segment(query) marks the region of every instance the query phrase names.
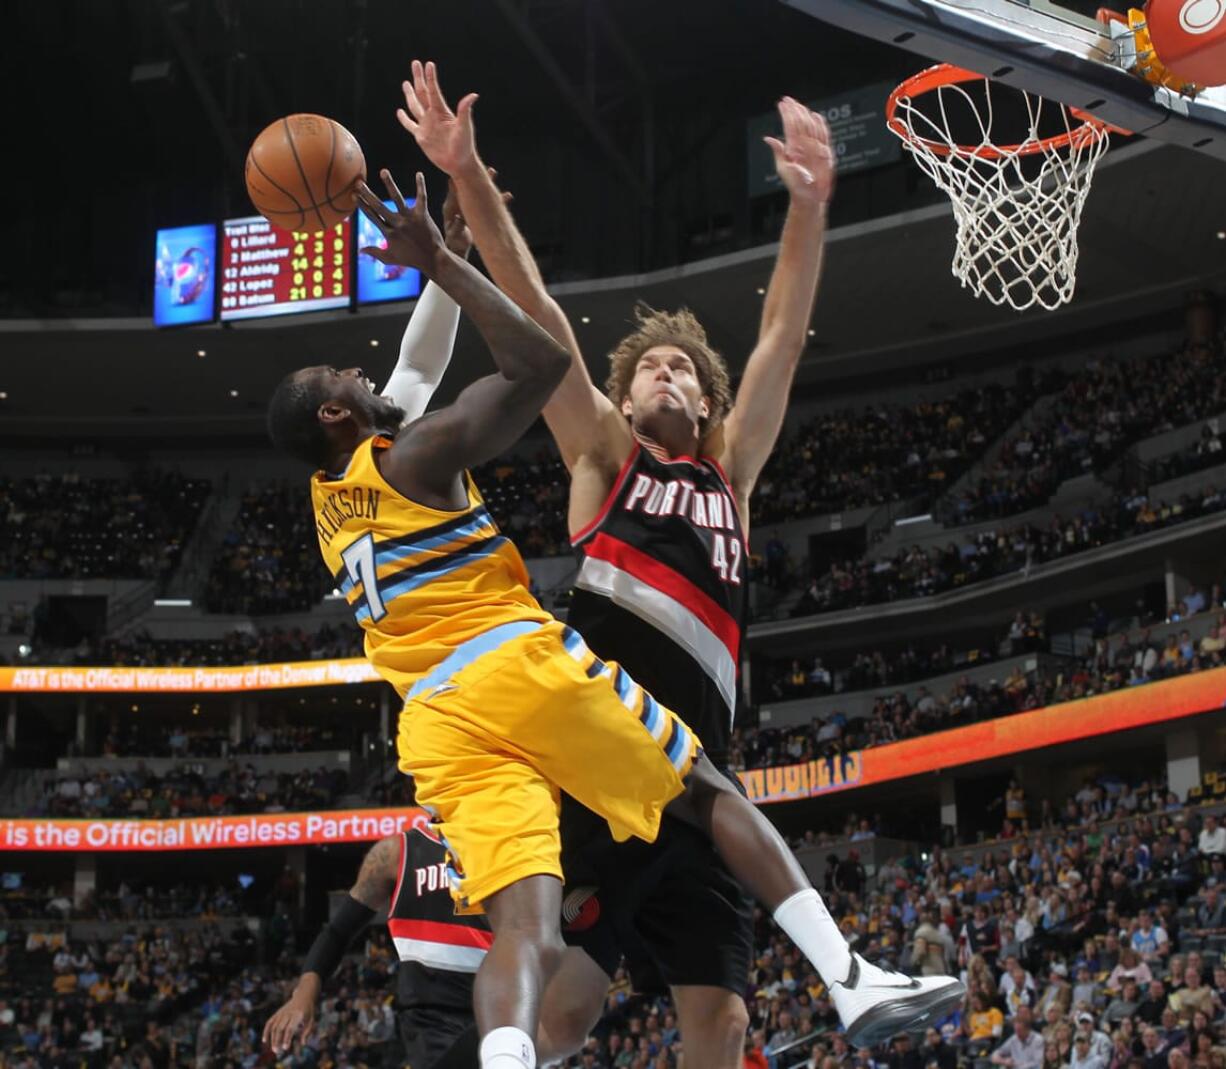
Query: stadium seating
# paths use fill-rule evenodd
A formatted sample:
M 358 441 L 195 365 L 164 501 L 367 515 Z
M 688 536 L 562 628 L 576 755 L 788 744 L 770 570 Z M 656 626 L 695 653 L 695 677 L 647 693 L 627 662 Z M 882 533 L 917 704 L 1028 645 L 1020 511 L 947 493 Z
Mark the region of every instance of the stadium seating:
M 141 471 L 126 479 L 116 479 L 42 475 L 16 479 L 0 479 L 0 510 L 6 533 L 0 551 L 0 579 L 9 578 L 128 578 L 165 579 L 175 567 L 211 489 L 210 482 L 166 472 Z

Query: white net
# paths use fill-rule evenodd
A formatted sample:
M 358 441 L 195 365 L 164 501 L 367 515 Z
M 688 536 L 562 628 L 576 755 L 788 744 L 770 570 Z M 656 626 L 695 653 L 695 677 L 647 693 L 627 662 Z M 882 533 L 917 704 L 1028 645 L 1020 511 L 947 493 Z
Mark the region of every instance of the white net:
M 960 84 L 942 84 L 926 92 L 898 96 L 890 126 L 934 183 L 951 197 L 956 224 L 956 245 L 951 271 L 964 287 L 998 305 L 1008 305 L 1020 311 L 1037 305 L 1050 310 L 1067 303 L 1073 297 L 1078 256 L 1077 229 L 1097 161 L 1109 145 L 1109 132 L 1101 124 L 1074 118 L 1064 106 L 1016 89 L 995 89 L 1023 98 L 1029 133 L 1019 144 L 996 145 L 991 138 L 994 112 L 992 83 L 975 77 L 975 96 Z M 962 140 L 955 140 L 950 121 L 956 121 Z M 1055 134 L 1041 136 L 1040 129 L 1054 128 Z

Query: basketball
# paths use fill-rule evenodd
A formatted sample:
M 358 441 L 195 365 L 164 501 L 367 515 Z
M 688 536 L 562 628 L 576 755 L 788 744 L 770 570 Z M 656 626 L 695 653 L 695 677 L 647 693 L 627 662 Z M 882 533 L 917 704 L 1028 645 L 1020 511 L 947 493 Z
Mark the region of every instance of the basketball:
M 246 159 L 245 176 L 247 190 L 254 206 L 269 222 L 283 229 L 316 231 L 330 229 L 352 213 L 357 203 L 354 183 L 366 175 L 365 158 L 357 141 L 347 129 L 329 118 L 312 114 L 296 114 L 280 119 L 265 128 L 254 141 Z

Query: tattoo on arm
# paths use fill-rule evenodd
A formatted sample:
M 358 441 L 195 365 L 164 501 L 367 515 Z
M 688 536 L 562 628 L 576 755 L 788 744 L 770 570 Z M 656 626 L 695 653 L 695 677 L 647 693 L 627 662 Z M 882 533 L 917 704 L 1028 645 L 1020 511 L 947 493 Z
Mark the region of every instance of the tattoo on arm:
M 400 860 L 400 848 L 399 837 L 388 837 L 375 844 L 368 852 L 362 864 L 356 881 L 350 892 L 353 898 L 372 909 L 379 910 L 387 907 L 398 876 Z

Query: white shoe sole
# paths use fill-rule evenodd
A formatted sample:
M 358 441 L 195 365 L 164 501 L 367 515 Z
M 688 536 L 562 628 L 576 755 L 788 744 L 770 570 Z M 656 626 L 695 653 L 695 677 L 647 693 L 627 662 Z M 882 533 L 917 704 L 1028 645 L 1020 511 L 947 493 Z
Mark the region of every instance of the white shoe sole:
M 903 1032 L 921 1032 L 953 1011 L 961 1004 L 965 996 L 965 986 L 959 980 L 928 991 L 884 1000 L 873 1005 L 847 1026 L 846 1037 L 849 1044 L 858 1048 L 876 1046 Z

